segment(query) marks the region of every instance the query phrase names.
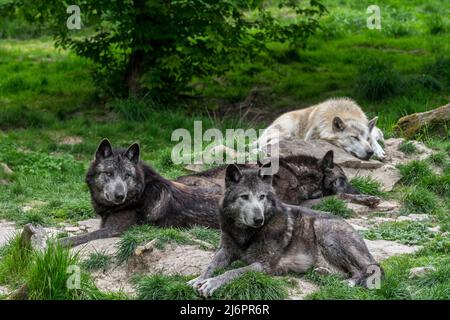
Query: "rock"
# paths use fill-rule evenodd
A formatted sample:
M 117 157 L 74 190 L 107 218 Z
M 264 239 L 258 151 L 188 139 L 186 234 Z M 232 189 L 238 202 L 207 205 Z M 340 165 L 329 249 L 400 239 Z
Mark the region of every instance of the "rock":
M 409 276 L 410 279 L 419 278 L 423 277 L 427 274 L 431 272 L 435 272 L 436 270 L 435 268 L 431 266 L 426 266 L 428 267 L 418 267 L 410 269 Z
M 377 261 L 381 261 L 388 258 L 392 256 L 403 254 L 408 254 L 416 252 L 422 248 L 422 246 L 409 246 L 398 243 L 393 241 L 381 240 L 370 240 L 364 239 L 369 250 L 375 259 Z
M 403 216 L 399 216 L 397 219 L 397 221 L 422 221 L 429 220 L 429 215 L 427 214 L 408 214 L 410 215 Z
M 394 201 L 383 201 L 376 207 L 376 211 L 381 212 L 398 212 L 398 211 L 401 207 L 401 206 L 398 202 Z
M 8 287 L 1 285 L 0 286 L 0 296 L 4 296 L 9 294 L 10 291 L 9 291 Z
M 348 203 L 347 205 L 348 209 L 352 210 L 356 215 L 364 215 L 368 213 L 370 208 L 364 205 L 356 204 L 352 203 Z
M 450 121 L 450 103 L 440 107 L 426 112 L 416 113 L 405 116 L 399 119 L 396 126 L 396 131 L 401 133 L 407 137 L 411 137 L 415 135 L 420 129 L 426 126 L 434 125 Z
M 441 232 L 441 229 L 439 225 L 438 225 L 434 227 L 428 227 L 427 230 L 432 233 L 435 233 L 436 234 Z
M 8 175 L 12 175 L 14 173 L 7 164 L 3 163 L 0 163 L 1 168 L 2 167 L 4 174 Z
M 78 233 L 80 230 L 80 228 L 75 226 L 67 226 L 69 227 L 65 227 L 64 230 L 65 231 L 71 233 Z
M 43 227 L 39 225 L 34 225 L 29 223 L 24 226 L 21 236 L 22 246 L 25 247 L 30 247 L 38 251 L 43 251 L 46 249 L 47 245 L 48 234 Z
M 13 222 L 4 221 L 0 221 L 0 247 L 6 244 L 17 232 L 16 228 L 15 227 L 15 223 Z
M 319 290 L 319 287 L 313 283 L 303 279 L 294 277 L 289 277 L 288 281 L 289 280 L 296 284 L 293 287 L 288 289 L 288 299 L 291 300 L 304 300 L 306 296 L 314 292 Z

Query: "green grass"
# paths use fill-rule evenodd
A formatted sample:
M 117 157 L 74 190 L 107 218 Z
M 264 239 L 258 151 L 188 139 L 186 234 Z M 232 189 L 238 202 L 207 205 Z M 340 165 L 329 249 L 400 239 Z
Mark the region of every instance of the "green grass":
M 400 182 L 406 185 L 411 185 L 416 184 L 426 177 L 431 176 L 433 173 L 431 168 L 429 164 L 425 161 L 418 160 L 414 160 L 406 164 L 402 164 L 397 166 L 401 177 Z
M 85 270 L 89 271 L 93 271 L 106 268 L 112 261 L 112 257 L 102 252 L 95 252 L 90 254 L 88 258 L 82 261 L 81 265 Z
M 398 149 L 406 155 L 410 155 L 418 152 L 417 148 L 414 144 L 413 142 L 405 140 L 399 145 Z
M 122 293 L 111 293 L 103 292 L 97 288 L 88 274 L 79 267 L 83 265 L 79 260 L 79 257 L 68 249 L 61 247 L 58 243 L 51 240 L 47 242 L 47 248 L 42 251 L 37 251 L 22 245 L 20 235 L 14 237 L 4 246 L 0 250 L 0 284 L 5 285 L 14 290 L 25 285 L 28 298 L 32 300 L 45 300 L 100 299 L 127 299 L 128 297 Z M 79 287 L 71 288 L 66 284 L 75 282 L 71 281 L 72 277 L 80 270 L 79 277 Z M 96 256 L 97 266 L 99 260 Z M 92 268 L 93 264 L 91 261 L 90 265 Z
M 448 300 L 450 296 L 449 288 L 450 284 L 449 260 L 448 255 L 418 255 L 403 255 L 389 258 L 381 263 L 385 273 L 385 278 L 381 282 L 381 289 L 368 290 L 356 287 L 352 288 L 343 282 L 339 277 L 333 276 L 320 276 L 312 273 L 306 277 L 320 286 L 320 290 L 309 295 L 308 298 L 318 300 L 330 299 L 385 300 Z M 409 271 L 413 267 L 433 266 L 437 270 L 428 274 L 421 278 L 409 279 Z
M 350 180 L 350 184 L 357 190 L 363 194 L 384 197 L 386 196 L 386 192 L 381 191 L 382 184 L 369 176 L 366 176 L 362 177 L 358 176 Z
M 429 156 L 427 160 L 434 165 L 441 167 L 444 167 L 448 162 L 448 156 L 446 152 L 442 151 L 434 153 L 433 154 Z
M 141 225 L 130 228 L 122 235 L 116 255 L 118 263 L 123 263 L 132 255 L 137 246 L 144 244 L 156 239 L 155 246 L 160 249 L 164 249 L 167 244 L 185 244 L 198 245 L 203 248 L 205 248 L 203 242 L 217 249 L 220 238 L 220 233 L 216 230 L 198 226 L 191 229 L 167 228 L 160 228 L 149 225 Z M 200 239 L 200 243 L 196 241 Z
M 13 237 L 9 242 L 0 249 L 0 284 L 8 284 L 10 287 L 15 288 L 17 287 L 22 283 L 23 279 L 27 273 L 31 259 L 33 254 L 31 248 L 23 248 L 21 243 L 22 239 L 20 235 L 16 235 L 18 236 Z
M 274 278 L 259 272 L 248 272 L 219 289 L 213 294 L 212 299 L 231 300 L 279 300 L 287 298 L 287 289 L 290 284 L 284 279 Z M 134 280 L 137 291 L 137 299 L 144 300 L 196 300 L 201 299 L 192 287 L 188 286 L 186 282 L 193 278 L 189 276 L 174 275 L 170 276 L 158 274 L 156 275 L 138 277 Z
M 349 218 L 353 216 L 354 214 L 352 210 L 347 208 L 346 202 L 342 200 L 335 197 L 328 197 L 330 198 L 323 199 L 319 204 L 315 205 L 312 206 L 312 210 L 313 209 L 330 213 L 343 218 Z
M 433 233 L 427 230 L 428 224 L 422 222 L 402 221 L 400 222 L 387 222 L 383 223 L 376 227 L 371 229 L 362 231 L 363 237 L 370 240 L 385 240 L 396 241 L 408 245 L 420 245 L 425 243 L 429 241 L 433 238 Z
M 439 199 L 435 194 L 428 190 L 421 187 L 413 187 L 406 190 L 405 191 L 402 197 L 402 202 L 404 206 L 405 211 L 410 213 L 427 214 L 433 214 L 439 206 Z

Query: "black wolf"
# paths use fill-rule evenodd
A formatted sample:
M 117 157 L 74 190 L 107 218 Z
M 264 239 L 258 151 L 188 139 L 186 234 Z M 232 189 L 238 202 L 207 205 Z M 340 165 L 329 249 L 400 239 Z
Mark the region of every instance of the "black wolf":
M 118 236 L 132 225 L 146 223 L 164 227 L 186 227 L 194 225 L 201 225 L 215 228 L 219 228 L 218 215 L 220 193 L 212 192 L 205 188 L 189 186 L 178 182 L 165 179 L 149 166 L 139 160 L 140 149 L 138 144 L 133 144 L 127 149 L 113 149 L 109 141 L 105 139 L 100 144 L 86 175 L 86 182 L 89 188 L 92 204 L 95 211 L 101 218 L 101 229 L 83 235 L 65 238 L 60 241 L 65 245 L 73 246 L 97 239 Z
M 381 269 L 370 253 L 362 238 L 350 225 L 341 218 L 300 207 L 284 204 L 276 197 L 272 185 L 272 176 L 263 175 L 261 169 L 240 169 L 234 165 L 228 165 L 226 172 L 225 183 L 226 187 L 219 217 L 222 231 L 220 247 L 206 271 L 198 278 L 189 282 L 202 296 L 209 297 L 217 289 L 247 271 L 254 270 L 276 275 L 291 271 L 302 273 L 313 267 L 320 272 L 329 272 L 350 275 L 350 283 L 365 286 L 370 273 L 378 271 L 381 275 Z M 228 267 L 235 260 L 241 260 L 249 266 L 228 271 L 221 275 L 213 277 L 215 269 Z
M 351 186 L 342 168 L 333 162 L 334 154 L 330 149 L 321 160 L 314 157 L 303 155 L 295 155 L 279 158 L 279 170 L 273 177 L 273 186 L 276 194 L 281 201 L 290 204 L 298 205 L 306 200 L 320 198 L 325 196 L 344 193 L 349 194 L 359 194 L 359 192 Z M 178 178 L 177 181 L 186 184 L 194 186 L 205 187 L 216 192 L 223 190 L 225 178 L 226 166 L 222 166 L 199 173 Z M 258 168 L 261 164 L 247 164 L 243 165 L 238 165 L 240 169 L 253 168 Z

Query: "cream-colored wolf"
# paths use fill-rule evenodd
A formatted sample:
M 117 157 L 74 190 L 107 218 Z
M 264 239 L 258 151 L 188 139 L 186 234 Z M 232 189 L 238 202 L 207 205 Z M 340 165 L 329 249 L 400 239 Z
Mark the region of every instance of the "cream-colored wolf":
M 382 160 L 385 156 L 384 151 L 377 141 L 383 141 L 383 133 L 376 127 L 377 117 L 369 121 L 360 107 L 352 100 L 348 98 L 333 98 L 319 104 L 306 108 L 285 113 L 276 119 L 263 133 L 258 140 L 259 147 L 263 147 L 275 143 L 280 139 L 291 137 L 297 137 L 305 140 L 320 139 L 325 140 L 343 149 L 358 158 L 365 160 L 371 159 L 372 154 Z

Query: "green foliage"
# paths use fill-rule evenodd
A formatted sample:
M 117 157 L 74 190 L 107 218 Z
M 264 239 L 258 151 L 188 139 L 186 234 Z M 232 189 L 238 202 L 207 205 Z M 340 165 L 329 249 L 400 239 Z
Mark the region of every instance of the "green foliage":
M 434 234 L 427 230 L 428 224 L 420 222 L 400 221 L 402 222 L 387 222 L 383 223 L 376 227 L 371 229 L 362 231 L 363 237 L 370 240 L 376 240 L 380 239 L 393 241 L 397 241 L 404 244 L 411 245 L 419 245 L 423 244 L 433 238 Z
M 274 278 L 259 272 L 248 272 L 219 289 L 213 294 L 212 299 L 231 300 L 279 300 L 287 298 L 287 288 L 289 285 L 285 279 Z M 196 300 L 201 299 L 192 287 L 186 284 L 192 277 L 177 275 L 170 276 L 158 274 L 144 277 L 140 276 L 135 278 L 134 280 L 137 291 L 137 298 L 143 300 Z
M 63 10 L 66 6 L 64 1 L 60 0 L 30 2 L 22 0 L 17 0 L 12 3 L 22 9 L 29 21 L 46 23 L 55 36 L 57 46 L 74 50 L 78 55 L 92 60 L 96 67 L 96 83 L 105 85 L 116 93 L 123 92 L 123 83 L 130 93 L 134 94 L 143 86 L 155 96 L 168 98 L 169 93 L 180 93 L 194 76 L 215 75 L 230 69 L 232 63 L 254 57 L 259 52 L 266 51 L 266 43 L 272 41 L 288 42 L 294 46 L 302 45 L 305 41 L 318 27 L 318 19 L 326 9 L 317 1 L 311 1 L 309 5 L 301 5 L 292 1 L 279 1 L 279 8 L 284 7 L 298 18 L 289 23 L 280 23 L 266 7 L 264 1 L 217 1 L 213 0 L 199 1 L 151 1 L 143 0 L 111 2 L 82 0 L 77 3 L 83 10 L 83 23 L 92 27 L 93 31 L 84 36 L 66 29 L 67 13 Z
M 387 196 L 385 192 L 381 191 L 381 183 L 374 179 L 369 176 L 359 176 L 350 180 L 350 184 L 361 193 L 363 194 L 377 196 L 382 197 Z
M 385 277 L 381 282 L 381 288 L 376 290 L 369 290 L 356 287 L 351 288 L 338 277 L 334 275 L 326 276 L 322 276 L 312 273 L 308 274 L 307 278 L 320 285 L 320 290 L 309 295 L 308 298 L 318 300 L 328 299 L 387 300 L 448 300 L 450 296 L 448 289 L 450 283 L 449 260 L 447 255 L 426 255 L 420 254 L 415 256 L 411 255 L 402 255 L 390 258 L 382 262 L 382 267 L 385 273 Z M 409 269 L 422 266 L 433 266 L 437 271 L 428 273 L 423 277 L 410 279 L 409 275 Z
M 352 210 L 348 209 L 346 203 L 342 200 L 335 197 L 330 197 L 322 200 L 319 204 L 312 206 L 312 209 L 331 213 L 332 214 L 339 216 L 343 218 L 349 218 L 353 216 L 354 214 Z
M 111 262 L 112 258 L 108 255 L 102 252 L 95 252 L 90 254 L 88 258 L 86 260 L 82 261 L 81 265 L 85 270 L 89 271 L 93 271 L 106 268 Z
M 397 166 L 401 177 L 401 182 L 406 185 L 412 185 L 417 183 L 425 177 L 433 175 L 432 169 L 426 161 L 414 160 L 406 164 L 402 164 Z
M 402 152 L 407 155 L 410 155 L 418 152 L 417 148 L 414 144 L 414 143 L 410 141 L 405 140 L 399 145 L 398 149 Z
M 80 291 L 74 289 L 69 289 L 67 284 L 70 274 L 68 271 L 70 267 L 78 264 L 77 256 L 72 254 L 69 249 L 64 248 L 55 242 L 49 242 L 47 249 L 43 252 L 35 252 L 35 256 L 31 264 L 28 272 L 26 281 L 28 290 L 29 298 L 35 300 L 63 300 L 79 298 Z
M 0 248 L 0 284 L 8 284 L 12 287 L 16 287 L 22 282 L 25 275 L 26 274 L 33 254 L 31 248 L 24 248 L 22 245 L 22 239 L 20 235 L 16 235 L 16 236 L 9 240 L 7 244 Z
M 428 161 L 433 164 L 437 166 L 444 167 L 444 165 L 448 163 L 447 159 L 447 155 L 446 152 L 442 151 L 434 153 L 428 157 Z
M 214 298 L 225 300 L 282 300 L 287 298 L 288 294 L 287 288 L 289 285 L 286 280 L 278 278 L 274 278 L 260 272 L 255 272 L 247 272 L 241 276 L 223 287 L 218 289 L 213 295 Z
M 436 211 L 439 206 L 439 200 L 434 193 L 422 187 L 412 187 L 404 192 L 402 196 L 402 200 L 405 211 L 411 213 L 428 214 L 432 214 Z
M 393 63 L 387 60 L 376 57 L 364 57 L 358 64 L 358 72 L 355 89 L 356 94 L 371 101 L 377 101 L 385 99 L 398 93 L 401 87 L 401 82 L 402 80 L 400 75 L 393 66 Z
M 134 280 L 137 292 L 137 299 L 142 300 L 198 300 L 200 299 L 192 287 L 188 286 L 187 283 L 192 277 L 188 277 L 179 275 L 169 276 L 157 274 L 157 275 L 142 277 L 138 277 Z

